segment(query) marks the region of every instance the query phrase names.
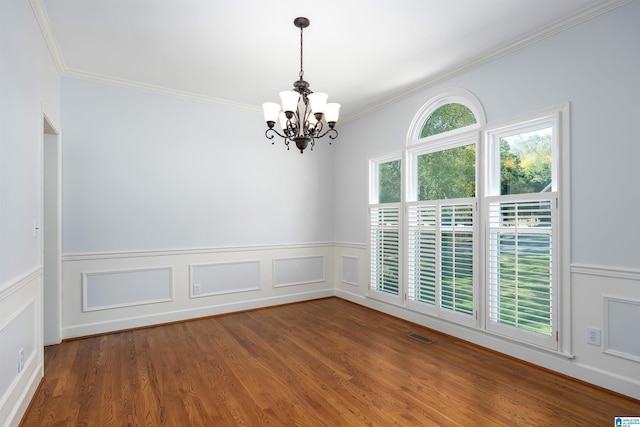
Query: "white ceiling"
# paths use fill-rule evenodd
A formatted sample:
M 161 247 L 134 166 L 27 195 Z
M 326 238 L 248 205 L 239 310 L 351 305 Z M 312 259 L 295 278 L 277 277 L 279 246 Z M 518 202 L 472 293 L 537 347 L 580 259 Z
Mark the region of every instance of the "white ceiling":
M 118 84 L 130 85 L 218 102 L 231 103 L 243 108 L 258 109 L 263 101 L 278 101 L 278 91 L 290 89 L 299 72 L 299 29 L 293 26 L 293 18 L 305 15 L 312 23 L 304 32 L 304 71 L 311 90 L 329 93 L 329 101 L 342 103 L 341 118 L 356 117 L 369 109 L 464 69 L 481 63 L 619 5 L 628 0 L 65 0 L 31 0 L 59 70 L 66 75 Z

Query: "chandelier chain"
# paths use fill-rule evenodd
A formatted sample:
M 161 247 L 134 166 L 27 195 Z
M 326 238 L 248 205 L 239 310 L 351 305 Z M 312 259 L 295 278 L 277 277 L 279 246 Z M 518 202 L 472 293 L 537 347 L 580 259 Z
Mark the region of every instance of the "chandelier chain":
M 300 30 L 300 69 L 299 76 L 302 81 L 303 79 L 304 74 L 303 67 L 303 27 L 301 27 Z

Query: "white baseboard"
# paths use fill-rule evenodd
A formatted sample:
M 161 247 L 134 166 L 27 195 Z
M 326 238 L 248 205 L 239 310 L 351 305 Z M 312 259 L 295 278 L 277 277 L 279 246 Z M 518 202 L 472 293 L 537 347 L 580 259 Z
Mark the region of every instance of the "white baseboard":
M 217 304 L 149 315 L 126 318 L 122 318 L 93 323 L 76 325 L 62 329 L 62 339 L 67 339 L 141 327 L 211 316 L 249 310 L 279 305 L 334 296 L 334 289 L 327 289 L 286 295 L 274 297 L 267 297 L 222 304 Z

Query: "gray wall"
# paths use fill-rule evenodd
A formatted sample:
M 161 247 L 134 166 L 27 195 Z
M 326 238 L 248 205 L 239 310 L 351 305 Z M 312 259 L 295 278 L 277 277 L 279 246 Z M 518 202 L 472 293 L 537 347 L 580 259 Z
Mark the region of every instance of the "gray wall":
M 0 3 L 0 209 L 0 290 L 12 280 L 23 276 L 40 265 L 40 236 L 33 237 L 33 221 L 40 221 L 41 190 L 42 134 L 43 112 L 55 124 L 59 124 L 59 78 L 28 2 L 13 0 L 7 0 Z
M 571 144 L 572 250 L 573 262 L 632 268 L 640 268 L 640 225 L 636 222 L 640 208 L 640 188 L 638 184 L 638 160 L 640 156 L 640 143 L 637 134 L 637 123 L 640 116 L 640 57 L 638 43 L 640 39 L 640 2 L 632 1 L 626 5 L 444 82 L 417 92 L 399 102 L 342 127 L 341 142 L 335 149 L 335 236 L 337 241 L 366 243 L 367 158 L 373 155 L 401 149 L 405 143 L 408 129 L 413 116 L 435 91 L 448 86 L 466 88 L 477 96 L 485 108 L 488 123 L 495 123 L 567 101 L 571 103 Z
M 265 125 L 260 111 L 245 111 L 63 77 L 62 82 L 62 103 L 64 134 L 63 165 L 63 254 L 143 250 L 187 249 L 270 244 L 288 244 L 332 241 L 332 188 L 331 147 L 323 143 L 302 155 L 293 148 L 289 152 L 279 140 L 274 147 L 264 136 Z
M 42 267 L 41 262 L 43 130 L 44 113 L 48 117 L 49 123 L 58 128 L 60 123 L 59 104 L 60 91 L 58 74 L 43 38 L 29 2 L 24 0 L 2 0 L 0 4 L 0 362 L 0 422 L 4 425 L 17 425 L 43 375 L 42 312 Z M 40 230 L 34 234 L 34 221 Z

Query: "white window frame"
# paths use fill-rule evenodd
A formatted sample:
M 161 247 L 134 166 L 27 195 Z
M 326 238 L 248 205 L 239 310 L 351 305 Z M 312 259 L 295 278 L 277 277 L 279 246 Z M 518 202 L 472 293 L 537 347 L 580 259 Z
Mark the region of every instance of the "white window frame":
M 371 217 L 371 213 L 373 209 L 382 208 L 398 208 L 398 291 L 397 295 L 382 291 L 375 288 L 372 282 L 372 272 L 375 267 L 373 260 L 373 249 L 370 235 L 369 239 L 368 250 L 368 255 L 370 271 L 367 292 L 367 296 L 394 305 L 401 305 L 404 291 L 403 282 L 403 265 L 404 261 L 403 252 L 404 243 L 403 234 L 403 188 L 401 188 L 401 200 L 397 203 L 379 203 L 379 165 L 394 161 L 400 161 L 401 167 L 401 174 L 404 174 L 404 163 L 401 152 L 394 153 L 370 159 L 369 164 L 369 234 L 372 230 Z M 401 176 L 401 186 L 403 186 L 405 176 Z
M 430 99 L 415 115 L 408 132 L 404 151 L 370 159 L 370 184 L 378 184 L 376 165 L 392 160 L 401 160 L 402 192 L 400 219 L 402 230 L 400 237 L 401 250 L 399 267 L 402 271 L 397 299 L 369 290 L 368 296 L 449 321 L 461 324 L 490 335 L 498 336 L 567 357 L 572 357 L 571 341 L 570 226 L 570 103 L 564 103 L 537 111 L 499 123 L 487 125 L 483 107 L 471 92 L 455 88 L 444 90 Z M 488 201 L 500 191 L 499 175 L 490 175 L 499 165 L 499 157 L 492 156 L 492 150 L 499 149 L 491 146 L 491 140 L 514 133 L 513 129 L 518 129 L 518 133 L 538 127 L 546 120 L 555 120 L 554 136 L 558 145 L 552 152 L 552 192 L 556 194 L 558 213 L 553 226 L 553 232 L 559 248 L 553 274 L 557 281 L 554 297 L 554 308 L 556 312 L 553 337 L 554 342 L 551 346 L 531 340 L 526 333 L 519 337 L 488 327 L 489 321 L 488 257 L 485 251 L 489 242 Z M 474 249 L 477 255 L 474 259 L 474 274 L 479 275 L 474 292 L 475 321 L 469 323 L 447 316 L 446 310 L 437 311 L 416 305 L 416 301 L 407 300 L 408 266 L 404 265 L 408 260 L 408 226 L 406 218 L 410 206 L 417 204 L 417 156 L 465 144 L 459 141 L 476 139 L 476 197 L 477 205 L 474 222 Z M 435 110 L 448 103 L 459 103 L 468 107 L 476 116 L 477 124 L 424 138 L 419 137 L 423 124 Z M 377 188 L 370 187 L 370 206 L 377 205 Z M 428 306 L 422 302 L 417 305 Z
M 514 340 L 570 356 L 571 352 L 570 341 L 570 234 L 569 226 L 570 216 L 570 140 L 569 123 L 570 107 L 568 102 L 500 123 L 485 127 L 483 162 L 485 184 L 480 197 L 481 211 L 483 215 L 482 224 L 484 228 L 483 238 L 485 275 L 482 286 L 485 293 L 484 312 L 484 329 Z M 552 127 L 552 184 L 551 193 L 545 193 L 555 200 L 552 236 L 557 248 L 552 266 L 553 283 L 552 288 L 553 302 L 552 325 L 552 333 L 549 337 L 512 327 L 503 326 L 492 321 L 489 308 L 491 293 L 489 286 L 489 247 L 490 241 L 488 221 L 489 202 L 501 199 L 508 200 L 526 199 L 532 197 L 530 194 L 500 196 L 500 159 L 499 155 L 500 139 L 510 136 L 548 127 Z
M 410 125 L 407 137 L 407 146 L 417 145 L 447 136 L 455 136 L 473 130 L 477 130 L 482 128 L 486 122 L 486 118 L 483 107 L 477 98 L 469 91 L 459 88 L 447 88 L 430 99 L 416 114 Z M 456 103 L 461 104 L 469 108 L 476 118 L 476 124 L 423 138 L 420 138 L 420 133 L 425 122 L 434 111 L 443 106 L 452 103 Z
M 438 285 L 436 291 L 436 302 L 434 306 L 411 299 L 409 272 L 413 270 L 408 265 L 404 266 L 405 275 L 403 281 L 406 285 L 405 298 L 405 304 L 407 308 L 467 326 L 477 327 L 480 293 L 479 255 L 479 233 L 477 209 L 477 194 L 479 186 L 480 133 L 478 131 L 480 124 L 477 124 L 421 139 L 419 144 L 411 145 L 406 151 L 406 190 L 405 217 L 412 206 L 437 204 L 439 210 L 441 206 L 460 204 L 472 204 L 474 208 L 474 223 L 472 228 L 474 257 L 473 258 L 473 315 L 467 315 L 463 314 L 441 307 L 441 268 L 438 268 Z M 475 144 L 476 158 L 476 184 L 476 197 L 457 199 L 449 199 L 433 201 L 417 201 L 418 181 L 417 177 L 418 157 L 422 155 L 438 152 L 471 144 Z M 425 109 L 430 114 L 443 105 L 455 102 L 466 105 L 470 102 L 463 102 L 458 98 L 443 97 L 438 99 L 437 107 Z M 405 238 L 404 245 L 405 251 L 409 251 L 409 221 L 405 220 L 404 234 Z M 416 122 L 416 127 L 421 127 L 428 115 L 421 121 Z M 404 260 L 409 260 L 409 254 L 405 254 Z M 442 250 L 438 242 L 438 251 Z
M 435 290 L 435 300 L 433 305 L 418 300 L 413 297 L 412 280 L 409 276 L 411 272 L 415 271 L 416 267 L 409 265 L 405 266 L 406 299 L 405 304 L 407 308 L 467 326 L 477 327 L 478 323 L 479 286 L 478 253 L 478 234 L 476 198 L 466 198 L 462 199 L 449 199 L 433 201 L 407 202 L 405 212 L 405 249 L 407 253 L 405 257 L 408 263 L 411 258 L 410 250 L 411 238 L 411 219 L 408 211 L 415 207 L 422 206 L 434 207 L 436 211 L 436 222 L 433 228 L 436 248 L 434 255 L 436 259 Z M 442 206 L 471 205 L 473 215 L 473 226 L 458 227 L 457 232 L 465 229 L 472 234 L 472 243 L 473 259 L 472 263 L 473 299 L 472 313 L 468 315 L 442 307 L 442 242 L 441 238 L 443 229 L 447 229 L 451 227 L 443 227 L 440 221 L 441 210 Z

